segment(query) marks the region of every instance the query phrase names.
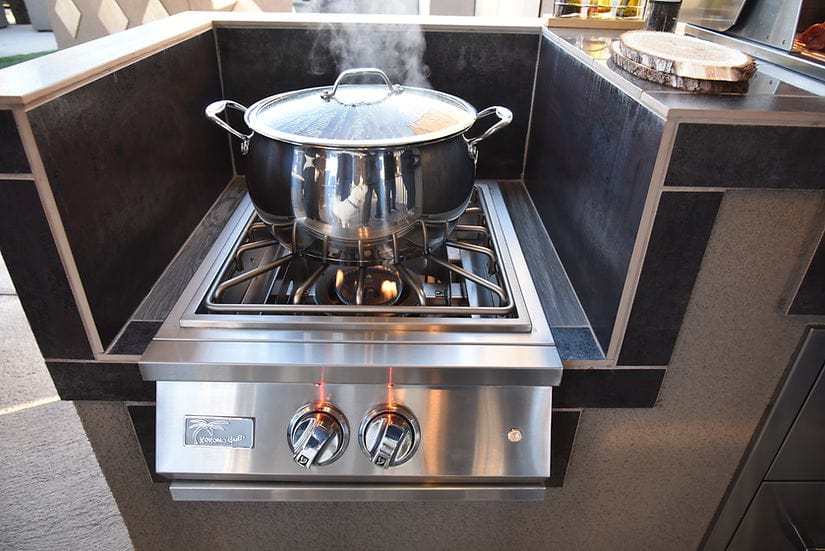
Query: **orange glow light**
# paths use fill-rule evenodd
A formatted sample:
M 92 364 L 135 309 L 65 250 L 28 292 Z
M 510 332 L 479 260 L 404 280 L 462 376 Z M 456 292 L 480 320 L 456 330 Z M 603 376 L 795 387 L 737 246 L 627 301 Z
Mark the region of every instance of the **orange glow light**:
M 380 292 L 382 300 L 386 302 L 392 301 L 397 296 L 398 292 L 397 285 L 395 281 L 384 280 L 381 284 Z

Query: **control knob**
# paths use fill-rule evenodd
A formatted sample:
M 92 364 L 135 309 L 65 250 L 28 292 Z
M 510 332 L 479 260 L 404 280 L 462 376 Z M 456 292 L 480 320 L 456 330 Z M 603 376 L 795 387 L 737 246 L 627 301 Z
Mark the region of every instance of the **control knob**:
M 420 441 L 420 429 L 416 418 L 407 408 L 394 404 L 386 404 L 372 410 L 364 417 L 359 432 L 359 442 L 362 449 L 374 464 L 383 468 L 388 468 L 400 465 L 409 460 L 414 454 Z
M 308 404 L 297 411 L 290 422 L 288 432 L 288 442 L 293 454 L 294 461 L 299 465 L 307 469 L 315 465 L 321 466 L 329 464 L 338 459 L 347 446 L 349 433 L 345 417 L 337 408 L 327 403 L 314 403 Z

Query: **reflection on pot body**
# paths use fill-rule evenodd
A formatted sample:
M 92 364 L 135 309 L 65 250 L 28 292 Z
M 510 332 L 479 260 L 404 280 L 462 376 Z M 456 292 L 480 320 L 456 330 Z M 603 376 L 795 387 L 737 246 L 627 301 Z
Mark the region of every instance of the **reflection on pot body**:
M 295 148 L 292 166 L 292 205 L 295 218 L 315 233 L 355 239 L 386 236 L 399 227 L 409 227 L 421 214 L 421 178 L 415 167 L 420 164 L 420 154 L 413 150 L 358 153 Z
M 416 227 L 418 220 L 451 221 L 458 217 L 467 205 L 473 184 L 475 160 L 472 149 L 463 136 L 424 145 L 381 149 L 332 149 L 294 145 L 255 135 L 251 140 L 246 184 L 260 217 L 275 225 L 295 222 L 319 238 L 328 237 L 338 242 L 367 243 L 393 236 L 400 237 Z

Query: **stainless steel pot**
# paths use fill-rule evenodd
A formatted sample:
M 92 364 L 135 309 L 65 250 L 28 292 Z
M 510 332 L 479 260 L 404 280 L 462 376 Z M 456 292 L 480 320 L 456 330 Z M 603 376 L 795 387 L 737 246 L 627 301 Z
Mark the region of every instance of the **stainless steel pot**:
M 473 188 L 478 143 L 511 122 L 513 113 L 503 107 L 491 107 L 477 113 L 474 107 L 460 98 L 438 91 L 394 85 L 381 70 L 368 68 L 343 71 L 332 86 L 288 92 L 262 99 L 248 108 L 229 100 L 215 101 L 205 109 L 209 119 L 240 139 L 243 154 L 249 156 L 246 177 L 251 199 L 260 217 L 276 226 L 294 222 L 316 236 L 355 247 L 401 237 L 416 227 L 418 220 L 454 220 L 465 208 Z M 229 107 L 243 112 L 250 133 L 239 132 L 218 116 Z M 495 115 L 499 120 L 478 137 L 468 138 L 465 133 L 479 118 Z M 374 75 L 382 78 L 385 84 L 343 84 L 346 79 Z

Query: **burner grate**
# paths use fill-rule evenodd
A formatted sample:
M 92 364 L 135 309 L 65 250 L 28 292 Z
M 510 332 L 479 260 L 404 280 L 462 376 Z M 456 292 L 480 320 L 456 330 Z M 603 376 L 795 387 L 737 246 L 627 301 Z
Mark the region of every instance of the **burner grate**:
M 510 317 L 515 310 L 506 275 L 499 261 L 498 243 L 490 230 L 482 200 L 475 191 L 469 205 L 457 221 L 420 221 L 413 235 L 420 240 L 416 254 L 410 254 L 409 242 L 399 247 L 399 241 L 412 239 L 409 234 L 396 236 L 379 245 L 360 243 L 345 255 L 325 238 L 308 246 L 297 225 L 273 227 L 254 217 L 211 286 L 203 303 L 206 312 L 222 314 L 302 314 L 497 317 Z M 367 304 L 363 297 L 364 283 L 376 266 L 391 270 L 397 276 L 401 290 L 398 299 L 376 304 Z M 336 271 L 346 269 L 362 286 L 355 285 L 354 301 L 336 300 L 337 292 L 327 287 L 334 283 Z M 287 245 L 272 236 L 285 231 L 291 233 L 291 243 Z

